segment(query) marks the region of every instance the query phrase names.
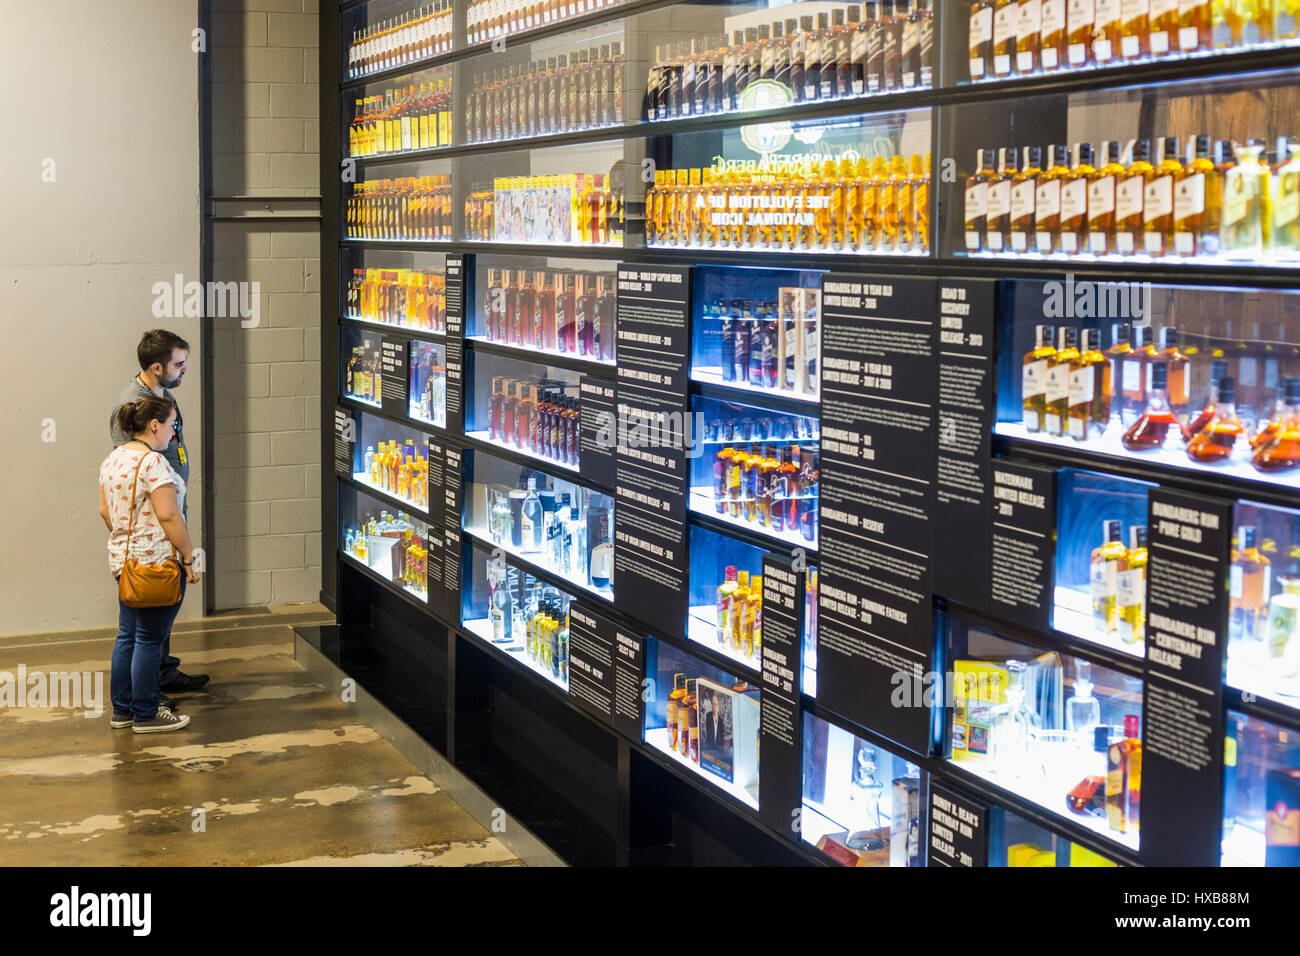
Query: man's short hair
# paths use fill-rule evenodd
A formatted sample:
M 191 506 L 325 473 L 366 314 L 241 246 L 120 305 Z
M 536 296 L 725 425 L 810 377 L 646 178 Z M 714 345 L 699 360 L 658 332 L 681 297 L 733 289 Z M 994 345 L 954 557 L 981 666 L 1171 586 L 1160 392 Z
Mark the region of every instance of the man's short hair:
M 172 332 L 164 329 L 153 329 L 145 332 L 142 336 L 137 347 L 137 355 L 141 370 L 146 370 L 155 363 L 160 363 L 164 371 L 171 360 L 174 350 L 179 349 L 188 351 L 190 346 L 184 339 Z

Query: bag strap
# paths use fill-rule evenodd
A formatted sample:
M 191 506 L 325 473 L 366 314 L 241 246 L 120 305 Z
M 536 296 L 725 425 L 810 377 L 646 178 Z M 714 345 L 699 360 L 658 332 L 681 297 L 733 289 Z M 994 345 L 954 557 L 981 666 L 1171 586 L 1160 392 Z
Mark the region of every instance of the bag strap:
M 130 502 L 130 516 L 128 530 L 128 536 L 123 554 L 126 560 L 130 560 L 130 544 L 134 526 L 136 509 L 135 500 L 137 488 L 138 476 L 143 463 L 150 453 L 159 454 L 150 447 L 138 460 L 133 478 Z M 168 543 L 174 555 L 177 551 L 168 538 Z M 143 501 L 139 510 L 143 511 Z

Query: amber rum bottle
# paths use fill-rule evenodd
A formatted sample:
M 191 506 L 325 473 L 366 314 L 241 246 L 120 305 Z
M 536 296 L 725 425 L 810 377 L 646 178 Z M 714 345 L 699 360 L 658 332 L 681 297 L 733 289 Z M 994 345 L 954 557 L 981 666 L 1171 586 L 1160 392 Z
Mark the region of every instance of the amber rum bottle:
M 994 0 L 993 13 L 993 76 L 1002 77 L 1011 75 L 1015 72 L 1016 58 L 1016 30 L 1018 22 L 1018 0 Z
M 988 184 L 987 219 L 985 246 L 988 251 L 1000 253 L 1007 251 L 1010 220 L 1010 202 L 1011 182 L 1016 169 L 1018 158 L 1018 149 L 1014 147 L 1003 147 L 997 174 L 990 179 Z
M 1020 254 L 1029 251 L 1029 242 L 1035 227 L 1036 194 L 1041 174 L 1041 149 L 1035 145 L 1024 149 L 1024 159 L 1020 170 L 1013 175 L 1010 188 L 1009 241 L 1010 251 Z
M 1113 635 L 1118 629 L 1118 607 L 1117 603 L 1118 575 L 1126 569 L 1127 551 L 1122 540 L 1122 523 L 1116 519 L 1105 519 L 1103 523 L 1103 543 L 1092 551 L 1090 561 L 1090 594 L 1094 626 L 1106 635 Z
M 1120 833 L 1135 832 L 1139 831 L 1142 751 L 1138 716 L 1130 714 L 1124 717 L 1124 738 L 1109 747 L 1106 787 L 1107 818 L 1110 829 Z
M 1134 255 L 1138 250 L 1139 237 L 1143 234 L 1143 202 L 1146 184 L 1154 175 L 1154 168 L 1150 162 L 1150 144 L 1148 140 L 1138 139 L 1133 148 L 1133 158 L 1116 188 L 1115 233 L 1116 251 L 1123 255 Z
M 985 237 L 987 229 L 987 214 L 989 182 L 995 174 L 993 167 L 995 150 L 989 148 L 978 150 L 975 172 L 966 179 L 964 203 L 964 223 L 965 245 L 968 252 L 979 252 L 985 248 Z
M 970 7 L 968 35 L 969 57 L 969 74 L 972 81 L 983 80 L 992 73 L 994 0 L 975 0 Z
M 1039 48 L 1041 28 L 1041 0 L 1018 0 L 1016 32 L 1016 73 L 1022 75 L 1032 74 L 1037 71 L 1039 64 Z
M 1054 329 L 1051 325 L 1038 325 L 1035 330 L 1035 347 L 1024 356 L 1022 367 L 1022 394 L 1023 422 L 1027 431 L 1036 433 L 1044 430 L 1046 410 L 1046 381 L 1048 369 L 1056 354 L 1056 350 L 1052 343 Z
M 1089 182 L 1096 171 L 1093 162 L 1093 146 L 1089 143 L 1081 143 L 1078 147 L 1078 159 L 1061 183 L 1059 228 L 1056 251 L 1073 256 L 1082 250 L 1087 231 L 1087 196 Z
M 1143 210 L 1143 224 L 1146 255 L 1154 257 L 1162 257 L 1172 248 L 1175 222 L 1174 197 L 1176 185 L 1187 175 L 1178 157 L 1178 140 L 1174 137 L 1165 137 L 1162 160 L 1152 173 L 1144 189 Z
M 1061 191 L 1063 184 L 1070 174 L 1069 165 L 1069 147 L 1063 144 L 1052 145 L 1050 166 L 1039 176 L 1036 194 L 1035 227 L 1035 246 L 1037 253 L 1046 255 L 1057 252 L 1060 227 Z
M 1124 60 L 1138 59 L 1147 56 L 1149 49 L 1148 43 L 1150 0 L 1121 0 L 1121 14 L 1120 33 L 1121 54 Z
M 1088 251 L 1095 255 L 1105 255 L 1115 252 L 1116 195 L 1119 182 L 1125 172 L 1120 160 L 1120 145 L 1118 141 L 1110 141 L 1105 144 L 1101 167 L 1090 177 L 1088 191 Z
M 1196 136 L 1194 158 L 1186 165 L 1183 176 L 1174 183 L 1173 252 L 1180 257 L 1192 257 L 1200 254 L 1213 255 L 1218 251 L 1219 216 L 1221 207 L 1221 179 L 1210 155 L 1212 141 L 1208 135 Z
M 1118 60 L 1121 53 L 1121 21 L 1122 15 L 1121 0 L 1095 0 L 1095 16 L 1092 32 L 1092 61 L 1098 65 L 1108 65 Z
M 1040 69 L 1045 72 L 1053 72 L 1062 68 L 1066 63 L 1067 43 L 1066 20 L 1066 0 L 1042 0 L 1039 57 Z
M 1077 69 L 1085 66 L 1091 61 L 1092 51 L 1092 34 L 1095 18 L 1095 0 L 1067 0 L 1066 13 L 1066 61 L 1070 69 Z
M 1078 442 L 1102 433 L 1110 419 L 1110 363 L 1100 349 L 1100 333 L 1094 329 L 1082 329 L 1078 359 L 1071 371 L 1069 384 L 1067 434 Z
M 1235 380 L 1230 377 L 1222 377 L 1217 384 L 1217 399 L 1214 413 L 1210 420 L 1192 436 L 1187 446 L 1187 455 L 1193 461 L 1200 463 L 1219 463 L 1237 458 L 1248 443 L 1244 437 L 1244 429 L 1236 413 L 1235 400 Z
M 1059 327 L 1057 331 L 1057 352 L 1048 363 L 1044 387 L 1044 402 L 1043 431 L 1054 436 L 1065 436 L 1068 420 L 1070 384 L 1073 373 L 1079 366 L 1080 353 L 1077 346 L 1078 330 L 1072 327 Z

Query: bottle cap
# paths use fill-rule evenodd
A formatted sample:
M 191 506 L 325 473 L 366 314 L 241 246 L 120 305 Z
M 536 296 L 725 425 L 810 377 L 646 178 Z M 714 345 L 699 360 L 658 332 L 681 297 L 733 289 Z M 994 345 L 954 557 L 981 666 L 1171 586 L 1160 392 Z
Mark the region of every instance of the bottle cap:
M 1140 349 L 1152 343 L 1152 337 L 1153 329 L 1149 326 L 1133 326 L 1131 343 L 1134 349 Z
M 1122 541 L 1122 522 L 1118 519 L 1103 519 L 1103 528 L 1104 540 L 1107 542 Z
M 1151 369 L 1151 388 L 1154 390 L 1164 390 L 1167 386 L 1168 365 L 1162 362 L 1152 364 Z
M 1235 379 L 1227 376 L 1219 378 L 1217 387 L 1218 397 L 1219 404 L 1235 404 Z
M 1054 329 L 1053 325 L 1043 324 L 1036 327 L 1036 347 L 1042 347 L 1050 345 L 1053 339 Z
M 1100 341 L 1100 332 L 1096 329 L 1084 328 L 1080 334 L 1080 349 L 1083 351 L 1095 351 L 1099 349 Z
M 1041 168 L 1041 151 L 1039 147 L 1035 146 L 1026 147 L 1022 168 L 1024 170 Z
M 1094 728 L 1094 739 L 1093 748 L 1095 753 L 1105 753 L 1109 750 L 1111 726 L 1102 724 Z
M 1124 730 L 1126 738 L 1135 739 L 1139 739 L 1139 717 L 1133 714 L 1125 715 L 1124 722 Z
M 1210 381 L 1212 385 L 1224 377 L 1227 373 L 1227 364 L 1226 360 L 1215 360 L 1211 362 Z
M 1094 149 L 1091 143 L 1084 142 L 1079 144 L 1078 149 L 1078 165 L 1094 165 Z
M 816 14 L 818 30 L 825 30 L 829 28 L 830 23 L 830 19 L 828 14 L 824 12 Z
M 1160 330 L 1159 337 L 1159 342 L 1161 350 L 1168 349 L 1177 349 L 1179 345 L 1179 334 L 1176 328 L 1166 326 Z
M 860 22 L 861 18 L 861 10 L 856 4 L 850 6 L 847 10 L 847 19 L 850 24 L 856 24 Z
M 1073 327 L 1062 326 L 1057 329 L 1057 347 L 1059 351 L 1076 347 L 1078 339 L 1078 330 Z
M 1136 550 L 1147 547 L 1148 541 L 1148 530 L 1146 525 L 1135 525 L 1130 527 L 1130 550 Z
M 1052 159 L 1053 166 L 1067 166 L 1069 162 L 1069 147 L 1065 144 L 1056 144 L 1051 147 Z
M 1283 380 L 1283 390 L 1286 403 L 1290 405 L 1300 405 L 1300 377 L 1291 377 Z
M 1119 141 L 1107 141 L 1105 144 L 1105 154 L 1104 159 L 1106 163 L 1115 163 L 1119 162 L 1121 154 L 1121 146 Z
M 845 22 L 845 16 L 843 8 L 837 8 L 832 11 L 832 25 L 836 27 L 842 27 Z
M 1168 160 L 1178 160 L 1178 155 L 1179 141 L 1177 137 L 1167 136 L 1164 139 L 1163 159 Z
M 1114 345 L 1131 343 L 1132 337 L 1132 331 L 1131 326 L 1127 323 L 1121 323 L 1117 322 L 1112 325 L 1112 344 Z
M 1149 161 L 1150 157 L 1150 141 L 1146 139 L 1137 139 L 1134 144 L 1132 158 L 1133 162 Z
M 1013 146 L 1003 147 L 1003 156 L 1000 171 L 1015 170 L 1018 164 L 1019 148 Z

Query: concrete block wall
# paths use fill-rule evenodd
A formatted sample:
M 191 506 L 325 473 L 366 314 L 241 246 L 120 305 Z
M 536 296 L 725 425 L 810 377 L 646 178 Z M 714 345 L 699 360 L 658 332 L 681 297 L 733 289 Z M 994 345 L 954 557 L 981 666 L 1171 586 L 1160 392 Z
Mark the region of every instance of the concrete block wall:
M 248 329 L 231 322 L 216 326 L 213 344 L 214 596 L 217 609 L 316 601 L 320 587 L 320 436 L 319 403 L 320 230 L 318 222 L 268 219 L 215 222 L 212 227 L 212 279 L 259 282 L 260 323 Z M 314 198 L 319 196 L 318 31 L 317 0 L 212 0 L 212 78 L 210 86 L 212 197 Z

